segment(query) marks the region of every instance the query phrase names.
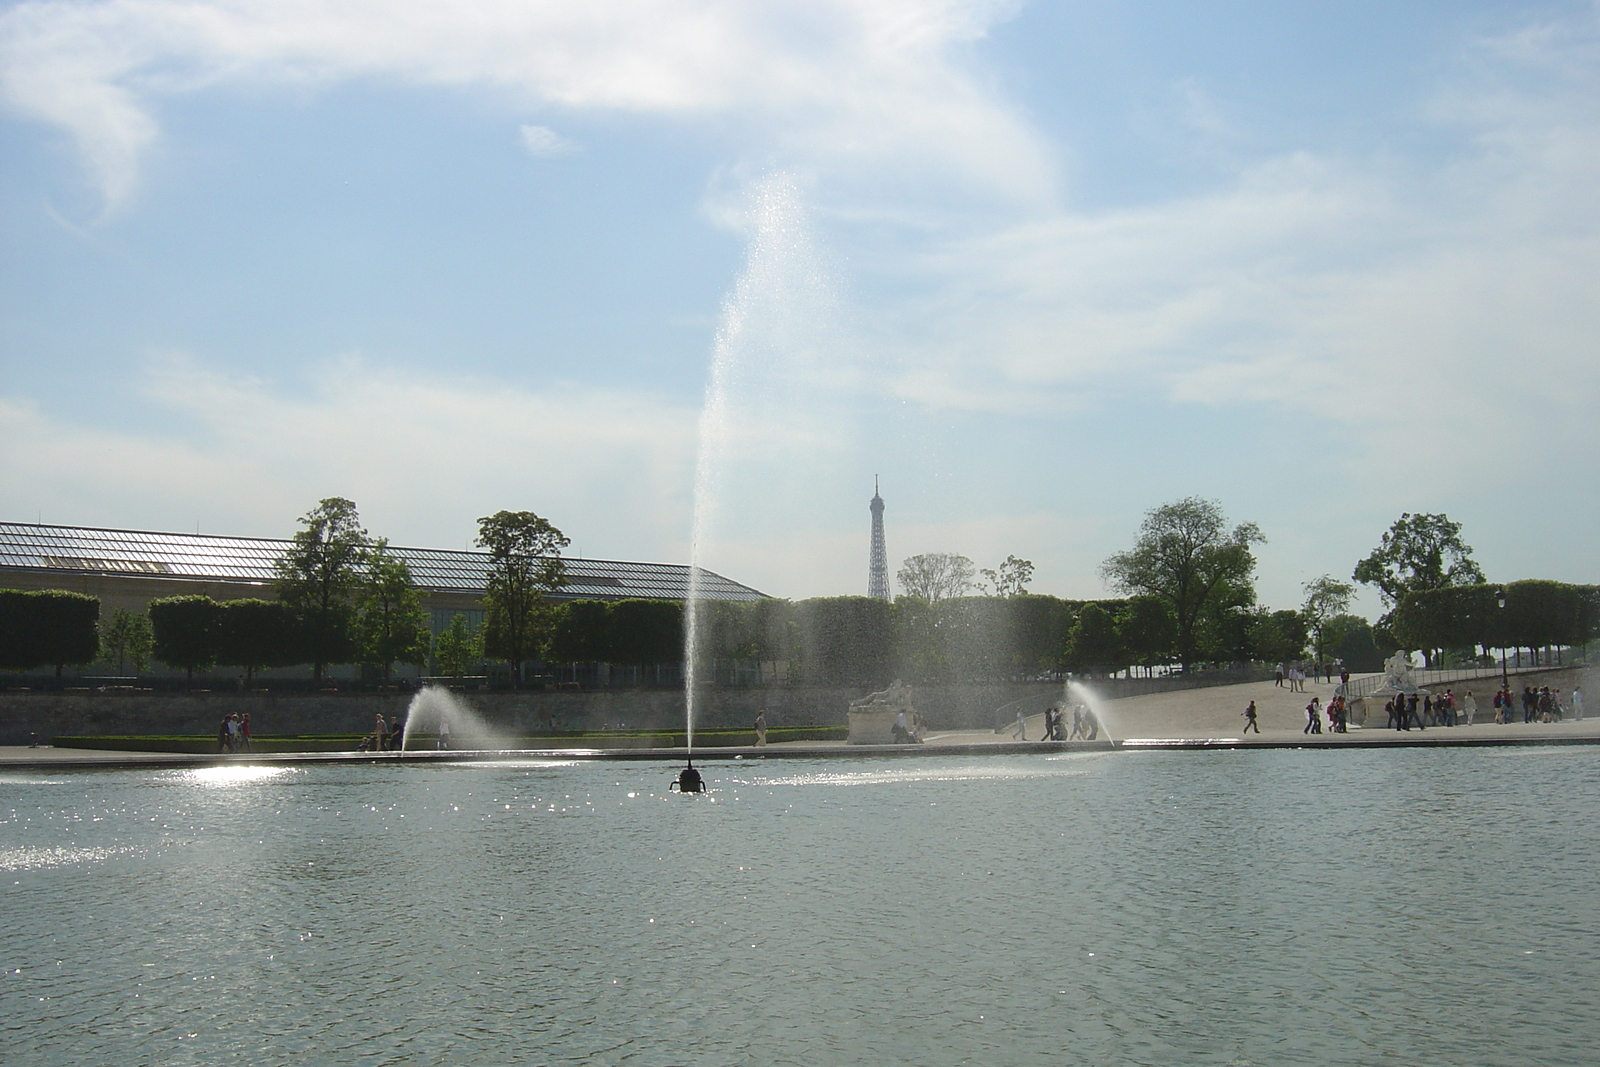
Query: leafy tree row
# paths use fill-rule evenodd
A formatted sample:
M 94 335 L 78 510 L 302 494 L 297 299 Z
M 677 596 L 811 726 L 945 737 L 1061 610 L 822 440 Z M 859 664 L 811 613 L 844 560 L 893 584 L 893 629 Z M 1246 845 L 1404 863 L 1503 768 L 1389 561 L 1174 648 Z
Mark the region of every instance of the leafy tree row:
M 1404 592 L 1392 616 L 1392 632 L 1403 647 L 1422 649 L 1430 656 L 1442 649 L 1496 648 L 1525 649 L 1580 645 L 1592 640 L 1600 628 L 1600 587 L 1531 579 L 1501 586 L 1483 583 Z
M 56 590 L 38 591 L 0 590 L 0 670 L 31 670 L 43 666 L 53 666 L 58 679 L 65 665 L 91 663 L 99 653 L 99 598 L 73 592 Z

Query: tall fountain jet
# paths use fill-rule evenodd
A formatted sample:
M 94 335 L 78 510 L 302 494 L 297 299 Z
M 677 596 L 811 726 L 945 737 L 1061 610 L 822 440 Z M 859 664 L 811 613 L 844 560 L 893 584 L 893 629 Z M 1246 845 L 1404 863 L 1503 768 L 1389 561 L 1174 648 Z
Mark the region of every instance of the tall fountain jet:
M 891 599 L 888 575 L 883 519 L 884 503 L 879 493 L 877 476 L 875 475 L 874 496 L 869 504 L 872 520 L 867 597 L 886 601 Z

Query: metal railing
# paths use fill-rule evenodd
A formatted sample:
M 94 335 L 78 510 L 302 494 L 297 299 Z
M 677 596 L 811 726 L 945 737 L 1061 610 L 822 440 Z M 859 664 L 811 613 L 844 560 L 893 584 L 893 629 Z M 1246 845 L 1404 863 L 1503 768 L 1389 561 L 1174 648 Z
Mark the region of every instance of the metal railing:
M 1459 682 L 1487 679 L 1500 680 L 1504 669 L 1499 665 L 1488 667 L 1454 668 L 1431 670 L 1415 670 L 1410 673 L 1410 679 L 1417 687 L 1429 689 Z M 1368 696 L 1382 688 L 1388 675 L 1379 673 L 1352 679 L 1346 686 L 1336 690 L 1352 701 Z M 1563 669 L 1558 667 L 1542 667 L 1537 670 Z M 1521 668 L 1519 673 L 1529 673 L 1530 668 Z

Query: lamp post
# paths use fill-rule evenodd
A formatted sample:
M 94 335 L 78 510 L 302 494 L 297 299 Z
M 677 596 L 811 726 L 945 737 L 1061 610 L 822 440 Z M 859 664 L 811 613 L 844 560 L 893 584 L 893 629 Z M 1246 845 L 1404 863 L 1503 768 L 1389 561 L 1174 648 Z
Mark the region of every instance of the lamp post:
M 1499 632 L 1502 642 L 1502 688 L 1509 693 L 1509 681 L 1506 660 L 1506 647 L 1505 643 L 1506 633 L 1505 621 L 1506 591 L 1504 587 L 1499 587 L 1497 594 L 1497 604 L 1498 610 Z

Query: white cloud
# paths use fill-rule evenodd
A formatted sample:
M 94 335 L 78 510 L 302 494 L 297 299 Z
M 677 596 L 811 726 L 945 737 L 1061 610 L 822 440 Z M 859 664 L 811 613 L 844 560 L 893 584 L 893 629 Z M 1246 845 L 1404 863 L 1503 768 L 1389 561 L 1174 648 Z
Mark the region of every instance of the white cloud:
M 521 125 L 520 130 L 520 140 L 525 150 L 534 156 L 551 157 L 569 154 L 577 150 L 577 144 L 545 126 L 531 125 Z
M 45 0 L 12 8 L 0 17 L 0 98 L 17 113 L 70 130 L 108 199 L 127 195 L 135 180 L 140 156 L 157 134 L 151 108 L 163 97 L 223 83 L 270 85 L 331 83 L 359 77 L 392 78 L 423 85 L 480 87 L 542 106 L 732 120 L 758 159 L 809 161 L 865 176 L 887 167 L 932 167 L 1005 196 L 1049 197 L 1049 168 L 1044 151 L 1028 128 L 950 61 L 951 49 L 976 38 L 1011 6 L 987 0 L 588 0 L 208 0 L 114 0 L 98 3 Z
M 688 524 L 686 487 L 696 412 L 624 391 L 562 389 L 533 394 L 489 382 L 449 380 L 348 360 L 326 366 L 311 383 L 294 388 L 223 375 L 187 357 L 153 360 L 133 402 L 153 428 L 139 433 L 106 429 L 47 414 L 29 402 L 0 398 L 0 446 L 8 460 L 0 470 L 0 499 L 12 515 L 44 514 L 45 520 L 99 526 L 113 514 L 121 524 L 160 529 L 189 529 L 197 519 L 207 532 L 284 536 L 317 498 L 339 494 L 355 500 L 370 528 L 399 544 L 465 548 L 477 517 L 502 508 L 535 510 L 563 527 L 583 554 L 685 561 Z
M 1593 413 L 1600 408 L 1600 361 L 1593 357 L 1600 315 L 1600 37 L 1593 22 L 1487 43 L 1422 109 L 1417 134 L 1430 145 L 1411 154 L 1301 152 L 1249 164 L 1225 189 L 1100 214 L 1065 211 L 915 251 L 921 296 L 895 304 L 882 333 L 903 355 L 894 391 L 929 407 L 982 412 L 1065 413 L 1088 403 L 1273 407 L 1300 412 L 1308 434 L 1327 438 L 1327 462 L 1379 493 L 1415 491 L 1383 476 L 1385 469 L 1425 470 L 1435 485 L 1507 484 L 1593 449 Z M 1524 424 L 1538 420 L 1513 453 L 1492 428 Z

